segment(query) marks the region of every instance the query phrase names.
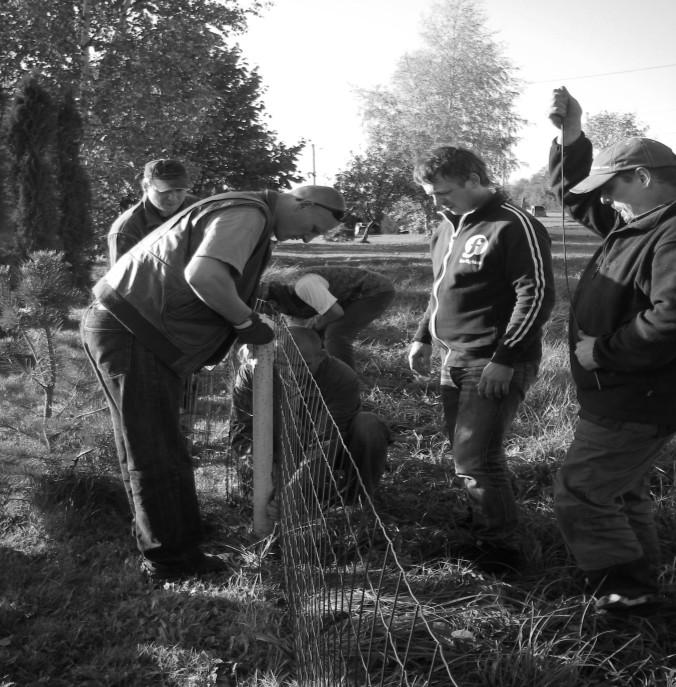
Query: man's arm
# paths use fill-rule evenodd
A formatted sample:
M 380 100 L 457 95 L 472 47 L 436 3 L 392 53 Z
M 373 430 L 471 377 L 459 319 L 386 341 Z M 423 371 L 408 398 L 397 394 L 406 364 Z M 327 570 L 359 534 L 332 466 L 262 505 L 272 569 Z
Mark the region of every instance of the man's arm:
M 409 349 L 408 356 L 408 361 L 410 369 L 417 374 L 424 376 L 429 376 L 431 369 L 432 337 L 430 326 L 431 317 L 435 306 L 433 293 L 430 293 L 426 309 L 413 336 L 413 341 Z M 435 228 L 430 243 L 430 251 L 433 252 L 437 242 L 439 231 L 443 222 Z M 436 273 L 432 275 L 436 279 Z
M 110 268 L 143 237 L 138 229 L 136 218 L 140 210 L 140 203 L 136 203 L 115 219 L 111 227 L 107 237 L 107 242 Z
M 504 256 L 503 266 L 506 277 L 514 292 L 514 305 L 504 333 L 492 357 L 492 363 L 511 366 L 514 360 L 520 358 L 519 351 L 530 348 L 536 338 L 540 338 L 542 328 L 551 314 L 555 300 L 555 291 L 551 251 L 551 241 L 546 230 L 536 219 L 519 216 L 501 230 L 502 251 Z
M 208 257 L 194 257 L 189 263 L 185 271 L 185 276 L 190 286 L 200 300 L 230 323 L 238 324 L 243 322 L 252 315 L 252 310 L 238 295 L 234 279 L 229 265 L 217 259 Z
M 501 230 L 504 258 L 504 269 L 515 295 L 515 303 L 507 326 L 490 361 L 484 368 L 478 386 L 478 394 L 490 398 L 502 398 L 508 393 L 513 374 L 513 362 L 522 358 L 519 351 L 530 349 L 541 336 L 542 327 L 551 314 L 555 300 L 555 289 L 549 236 L 543 226 L 536 220 L 515 213 L 515 219 Z
M 344 315 L 344 309 L 336 302 L 323 314 L 312 317 L 308 322 L 308 326 L 317 331 L 321 331 L 327 327 L 330 323 L 342 318 Z
M 565 204 L 572 217 L 601 236 L 605 236 L 613 229 L 622 223 L 620 216 L 612 208 L 601 203 L 599 191 L 585 194 L 572 194 L 568 191 L 588 175 L 592 164 L 592 145 L 582 131 L 581 124 L 582 109 L 577 100 L 570 95 L 565 87 L 554 89 L 549 115 L 550 120 L 560 131 L 557 137 L 552 143 L 549 154 L 549 174 L 551 187 L 559 200 Z
M 264 316 L 262 317 L 240 299 L 229 265 L 212 258 L 200 257 L 191 260 L 185 271 L 186 279 L 198 298 L 232 325 L 241 343 L 262 344 L 269 343 L 274 337 L 273 329 L 269 325 L 270 320 Z
M 665 233 L 663 239 L 655 246 L 649 283 L 641 285 L 646 292 L 645 307 L 611 333 L 596 337 L 593 350 L 593 359 L 599 368 L 614 371 L 637 371 L 655 369 L 667 364 L 676 359 L 676 269 L 676 219 L 671 219 L 671 231 Z
M 431 365 L 431 361 L 432 345 L 414 340 L 409 348 L 408 357 L 409 368 L 415 373 L 424 377 L 430 375 Z
M 349 366 L 334 358 L 328 357 L 317 371 L 315 379 L 330 412 L 339 430 L 344 437 L 352 421 L 361 408 L 361 403 L 359 379 L 357 375 Z
M 251 317 L 252 309 L 240 297 L 237 290 L 236 280 L 243 272 L 261 237 L 264 226 L 264 218 L 261 212 L 256 209 L 247 207 L 238 207 L 214 213 L 209 216 L 202 240 L 185 268 L 185 278 L 199 299 L 229 322 L 239 324 Z
M 328 324 L 344 316 L 344 312 L 337 299 L 331 292 L 327 280 L 318 274 L 309 273 L 299 277 L 294 286 L 294 292 L 301 300 L 318 313 L 307 321 L 307 326 L 321 332 Z

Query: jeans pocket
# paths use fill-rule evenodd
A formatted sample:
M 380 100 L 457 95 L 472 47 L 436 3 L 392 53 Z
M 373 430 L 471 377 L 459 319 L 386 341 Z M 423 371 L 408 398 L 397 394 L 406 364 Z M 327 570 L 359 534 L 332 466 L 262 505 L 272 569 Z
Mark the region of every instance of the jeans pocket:
M 114 377 L 128 372 L 130 368 L 132 351 L 134 340 L 133 335 L 107 311 L 90 310 L 83 322 L 82 329 L 82 340 L 97 369 L 103 374 L 109 377 Z

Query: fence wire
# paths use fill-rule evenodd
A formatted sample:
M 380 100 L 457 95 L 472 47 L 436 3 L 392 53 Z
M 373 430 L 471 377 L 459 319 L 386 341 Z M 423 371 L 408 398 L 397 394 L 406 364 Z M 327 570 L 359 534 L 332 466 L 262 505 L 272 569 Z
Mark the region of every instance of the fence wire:
M 418 600 L 410 585 L 409 576 L 397 557 L 396 549 L 370 498 L 365 493 L 355 464 L 314 380 L 282 318 L 276 318 L 274 393 L 275 457 L 275 500 L 286 588 L 295 641 L 297 683 L 303 687 L 357 687 L 372 686 L 456 687 L 448 662 L 459 650 L 444 619 L 450 610 L 442 604 Z M 202 373 L 188 395 L 196 400 L 191 417 L 196 445 L 203 451 L 213 444 L 227 456 L 228 472 L 233 477 L 226 489 L 242 492 L 236 476 L 241 472 L 227 448 L 227 427 L 219 425 L 212 411 L 222 418 L 229 416 L 229 408 L 221 393 L 231 384 L 235 368 L 234 357 L 213 370 Z M 345 487 L 355 476 L 363 490 L 356 500 Z

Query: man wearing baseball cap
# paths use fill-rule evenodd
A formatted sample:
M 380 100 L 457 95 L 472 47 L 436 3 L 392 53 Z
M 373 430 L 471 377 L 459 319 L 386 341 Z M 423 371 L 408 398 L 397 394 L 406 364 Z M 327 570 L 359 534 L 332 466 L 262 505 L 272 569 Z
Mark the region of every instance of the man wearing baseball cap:
M 676 430 L 676 156 L 669 147 L 648 138 L 634 137 L 615 143 L 592 158 L 592 145 L 582 132 L 580 103 L 563 87 L 554 90 L 549 118 L 561 131 L 550 151 L 550 181 L 574 218 L 600 235 L 604 240 L 582 275 L 573 297 L 570 322 L 570 359 L 580 410 L 573 440 L 555 482 L 554 505 L 561 533 L 596 598 L 596 607 L 603 611 L 646 613 L 661 605 L 657 583 L 660 560 L 659 545 L 649 488 L 649 473 L 664 445 Z
M 142 570 L 153 579 L 160 580 L 224 571 L 225 563 L 218 557 L 201 552 L 201 525 L 191 459 L 180 425 L 180 405 L 185 381 L 196 369 L 221 360 L 237 338 L 241 343 L 262 344 L 272 341 L 274 331 L 252 309 L 260 278 L 269 260 L 273 240 L 301 239 L 308 242 L 338 225 L 346 208 L 342 195 L 331 186 L 303 186 L 284 193 L 272 191 L 223 193 L 197 202 L 170 218 L 122 255 L 93 288 L 97 300 L 83 315 L 81 334 L 85 351 L 108 400 L 122 475 L 133 516 L 137 545 L 142 555 Z
M 191 184 L 185 167 L 180 161 L 173 159 L 157 159 L 148 162 L 145 166 L 141 185 L 143 192 L 143 198 L 124 212 L 114 221 L 108 234 L 109 261 L 111 266 L 134 245 L 170 217 L 199 199 L 187 192 Z

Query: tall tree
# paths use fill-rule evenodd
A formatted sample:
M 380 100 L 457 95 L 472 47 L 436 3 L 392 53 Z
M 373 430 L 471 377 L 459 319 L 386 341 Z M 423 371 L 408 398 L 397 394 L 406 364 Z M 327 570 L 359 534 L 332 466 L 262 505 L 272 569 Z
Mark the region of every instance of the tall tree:
M 638 121 L 634 113 L 624 113 L 601 111 L 601 112 L 587 117 L 584 126 L 585 133 L 592 143 L 595 149 L 602 149 L 622 139 L 635 136 L 645 136 L 648 127 Z
M 0 27 L 0 38 L 3 48 L 0 64 L 0 79 L 4 87 L 13 89 L 26 72 L 39 73 L 44 80 L 53 84 L 79 82 L 81 65 L 81 54 L 89 48 L 80 45 L 79 19 L 82 2 L 78 0 L 57 2 L 53 0 L 3 0 Z
M 71 91 L 67 91 L 59 107 L 57 118 L 56 154 L 60 197 L 60 219 L 58 231 L 63 248 L 65 261 L 71 265 L 74 284 L 83 290 L 89 286 L 91 261 L 89 252 L 93 239 L 93 230 L 90 211 L 91 201 L 90 184 L 87 174 L 80 161 L 80 149 L 83 133 L 82 120 Z
M 35 68 L 54 84 L 71 87 L 84 118 L 84 141 L 82 152 L 93 188 L 93 214 L 95 226 L 105 227 L 119 210 L 118 197 L 128 194 L 138 172 L 149 158 L 182 155 L 194 179 L 207 178 L 209 184 L 223 186 L 232 178 L 239 180 L 247 168 L 259 170 L 259 185 L 276 179 L 281 185 L 292 179 L 299 146 L 283 147 L 267 127 L 259 97 L 261 93 L 260 79 L 245 64 L 233 41 L 245 28 L 248 17 L 259 12 L 264 3 L 257 0 L 245 3 L 235 0 L 32 0 L 3 0 L 3 13 L 8 20 L 0 25 L 0 44 L 4 45 L 0 62 L 0 83 L 13 84 L 26 67 Z M 224 135 L 223 119 L 237 103 L 229 94 L 236 92 L 250 100 L 249 120 L 239 119 L 237 136 Z M 205 152 L 213 159 L 237 159 L 238 177 L 231 169 L 210 163 L 203 175 L 201 154 Z
M 387 211 L 400 197 L 413 195 L 415 191 L 409 170 L 403 171 L 401 161 L 395 158 L 387 147 L 371 145 L 363 155 L 355 155 L 350 162 L 347 169 L 337 174 L 336 185 L 344 195 L 348 206 L 352 208 L 355 214 L 367 221 L 380 222 Z
M 7 112 L 7 142 L 11 157 L 11 167 L 10 172 L 13 183 L 12 193 L 15 207 L 14 223 L 18 248 L 24 256 L 35 250 L 60 248 L 60 241 L 57 233 L 58 219 L 58 207 L 56 199 L 56 182 L 52 159 L 56 127 L 56 120 L 51 96 L 32 75 L 26 75 Z
M 519 92 L 519 86 L 512 67 L 486 25 L 485 14 L 476 0 L 435 0 L 423 21 L 422 37 L 423 48 L 403 56 L 388 87 L 361 92 L 365 122 L 371 139 L 401 152 L 399 159 L 409 161 L 416 155 L 438 144 L 455 144 L 473 148 L 484 158 L 500 183 L 517 164 L 512 149 L 517 140 L 516 132 L 523 121 L 515 114 L 515 100 Z
M 247 71 L 241 68 L 241 56 L 238 50 L 224 53 L 221 60 L 214 64 L 210 79 L 215 96 L 205 116 L 204 133 L 196 136 L 187 136 L 175 142 L 175 151 L 179 157 L 199 163 L 194 191 L 199 194 L 218 192 L 224 187 L 237 188 L 285 188 L 301 179 L 296 170 L 296 160 L 304 145 L 303 141 L 296 145 L 287 146 L 277 141 L 274 133 L 267 128 L 264 109 L 260 96 L 262 89 L 260 76 L 256 70 Z
M 10 192 L 9 177 L 9 152 L 7 148 L 5 135 L 0 135 L 0 264 L 4 264 L 10 260 L 11 255 L 14 245 L 14 240 L 13 229 L 10 221 L 8 200 Z M 0 88 L 0 123 L 4 120 L 7 98 L 2 88 Z

